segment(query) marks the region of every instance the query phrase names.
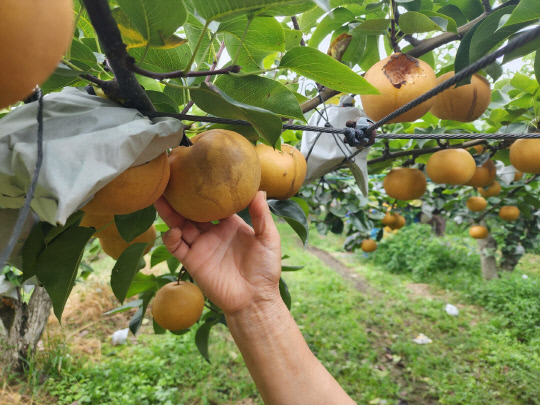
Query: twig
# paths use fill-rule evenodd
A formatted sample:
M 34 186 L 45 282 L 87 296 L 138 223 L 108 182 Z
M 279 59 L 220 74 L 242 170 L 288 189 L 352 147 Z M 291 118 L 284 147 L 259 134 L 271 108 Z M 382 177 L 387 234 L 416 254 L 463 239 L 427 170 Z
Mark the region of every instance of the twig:
M 492 12 L 492 8 L 490 3 L 489 0 L 482 0 L 482 4 L 484 8 L 485 12 L 490 13 Z
M 303 35 L 300 29 L 296 16 L 291 16 L 291 20 L 293 24 L 294 29 L 300 32 L 301 34 L 300 46 L 306 46 L 306 44 L 304 40 Z
M 237 65 L 229 66 L 221 69 L 205 71 L 193 71 L 185 72 L 182 70 L 174 71 L 172 72 L 160 73 L 149 71 L 140 67 L 135 64 L 135 61 L 131 56 L 127 62 L 127 66 L 129 70 L 133 72 L 141 75 L 159 80 L 186 77 L 200 77 L 218 75 L 223 74 L 236 73 L 240 73 L 241 67 Z

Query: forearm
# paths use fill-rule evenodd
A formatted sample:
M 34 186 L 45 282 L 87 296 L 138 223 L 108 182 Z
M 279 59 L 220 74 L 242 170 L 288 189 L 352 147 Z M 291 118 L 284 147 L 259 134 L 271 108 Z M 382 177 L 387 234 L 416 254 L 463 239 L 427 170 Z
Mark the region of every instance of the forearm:
M 323 404 L 355 404 L 352 400 L 318 360 L 310 350 L 290 313 L 283 302 L 279 299 L 271 302 L 267 302 L 233 315 L 227 316 L 227 322 L 232 335 L 241 352 L 245 362 L 265 403 L 269 404 L 283 405 L 292 404 L 297 405 L 308 404 L 312 405 Z

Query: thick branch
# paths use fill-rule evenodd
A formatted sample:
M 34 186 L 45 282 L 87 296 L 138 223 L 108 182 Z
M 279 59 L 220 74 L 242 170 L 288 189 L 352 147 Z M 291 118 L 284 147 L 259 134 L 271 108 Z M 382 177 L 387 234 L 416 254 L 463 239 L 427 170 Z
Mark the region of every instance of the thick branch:
M 103 47 L 105 54 L 109 61 L 111 68 L 118 83 L 119 89 L 126 106 L 138 109 L 142 111 L 154 111 L 155 109 L 145 92 L 138 82 L 133 72 L 128 69 L 126 63 L 129 57 L 125 45 L 122 40 L 120 32 L 116 23 L 111 14 L 108 1 L 106 0 L 83 0 L 85 6 L 93 26 Z
M 423 55 L 447 43 L 460 39 L 468 33 L 471 28 L 484 19 L 493 12 L 507 6 L 519 3 L 519 0 L 511 0 L 504 3 L 495 9 L 488 11 L 487 10 L 478 17 L 457 29 L 457 34 L 449 32 L 444 33 L 435 37 L 426 39 L 422 41 L 411 50 L 405 53 L 411 56 L 418 57 Z
M 435 37 L 426 39 L 422 41 L 418 41 L 411 36 L 404 36 L 415 47 L 406 53 L 409 55 L 415 57 L 419 57 L 447 43 L 461 38 L 476 24 L 488 16 L 491 12 L 485 12 L 468 23 L 458 28 L 457 33 L 444 33 Z M 325 88 L 321 90 L 321 95 L 322 101 L 318 96 L 302 104 L 301 106 L 303 113 L 313 110 L 315 108 L 324 101 L 338 94 L 340 92 Z M 492 10 L 492 12 L 507 6 L 519 3 L 519 0 L 509 0 L 498 7 Z

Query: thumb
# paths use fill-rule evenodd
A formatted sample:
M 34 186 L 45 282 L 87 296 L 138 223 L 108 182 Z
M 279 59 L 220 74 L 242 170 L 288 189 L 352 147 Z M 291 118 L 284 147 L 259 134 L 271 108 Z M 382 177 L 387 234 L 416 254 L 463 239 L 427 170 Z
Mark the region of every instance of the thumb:
M 255 197 L 252 201 L 249 207 L 249 211 L 251 218 L 254 231 L 256 236 L 270 237 L 274 236 L 277 231 L 275 224 L 274 224 L 268 204 L 266 200 L 266 193 L 262 191 L 258 191 Z

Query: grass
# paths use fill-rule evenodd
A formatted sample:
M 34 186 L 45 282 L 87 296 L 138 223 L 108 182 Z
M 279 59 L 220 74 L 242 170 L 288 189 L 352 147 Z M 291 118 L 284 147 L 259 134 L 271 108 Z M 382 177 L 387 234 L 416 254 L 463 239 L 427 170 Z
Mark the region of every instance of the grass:
M 331 253 L 346 265 L 341 269 L 350 276 L 348 281 L 310 252 L 303 249 L 287 225 L 280 223 L 283 253 L 289 255 L 288 264 L 305 266 L 301 271 L 283 273 L 292 297 L 292 313 L 313 352 L 359 404 L 397 404 L 400 398 L 412 404 L 484 404 L 488 403 L 521 404 L 540 404 L 540 387 L 538 381 L 540 358 L 538 346 L 522 343 L 494 323 L 496 316 L 480 307 L 468 304 L 465 295 L 439 284 L 429 285 L 415 282 L 409 274 L 391 274 L 373 265 L 361 255 L 343 252 L 340 238 L 334 235 L 322 237 L 315 232 L 310 233 L 310 244 Z M 79 404 L 262 404 L 229 332 L 222 326 L 212 329 L 210 351 L 212 364 L 206 363 L 198 353 L 194 343 L 194 330 L 182 336 L 152 334 L 150 321 L 144 325 L 140 334 L 122 346 L 111 346 L 109 336 L 112 331 L 126 326 L 129 315 L 119 314 L 117 318 L 101 318 L 99 314 L 117 305 L 105 282 L 113 264 L 107 259 L 96 262 L 97 274 L 79 286 L 70 301 L 62 335 L 54 322 L 49 327 L 49 339 L 34 372 L 48 378 L 33 377 L 18 387 L 39 404 L 69 404 L 77 400 Z M 538 257 L 529 257 L 521 263 L 519 271 L 535 276 L 528 268 L 538 263 Z M 443 309 L 447 301 L 459 307 L 459 317 L 449 317 Z M 434 341 L 430 345 L 419 345 L 411 340 L 422 332 Z M 84 350 L 86 342 L 98 341 L 90 352 Z M 87 311 L 93 316 L 80 320 Z M 359 291 L 350 280 L 357 281 Z

